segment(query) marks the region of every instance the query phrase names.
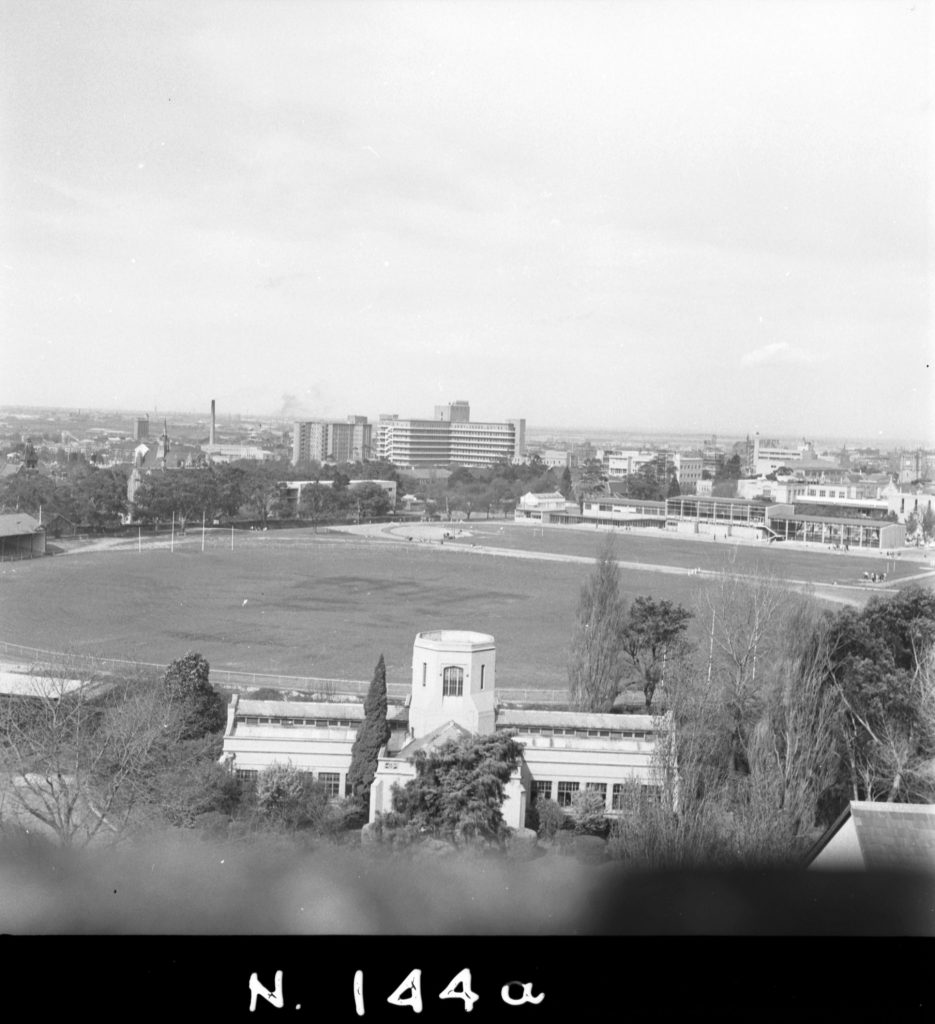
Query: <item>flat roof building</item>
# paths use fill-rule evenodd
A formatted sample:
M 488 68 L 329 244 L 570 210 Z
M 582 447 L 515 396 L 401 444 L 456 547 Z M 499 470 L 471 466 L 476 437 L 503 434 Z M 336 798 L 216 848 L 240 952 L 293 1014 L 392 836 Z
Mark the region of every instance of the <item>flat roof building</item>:
M 503 422 L 470 422 L 468 402 L 457 402 L 446 406 L 437 406 L 435 419 L 402 419 L 396 414 L 382 414 L 378 423 L 376 449 L 379 457 L 403 468 L 455 463 L 469 467 L 489 466 L 501 462 L 519 462 L 525 456 L 525 419 L 514 419 Z
M 392 789 L 415 777 L 415 754 L 466 736 L 510 731 L 523 749 L 522 760 L 507 787 L 502 814 L 508 826 L 523 827 L 527 806 L 546 796 L 569 808 L 576 792 L 588 789 L 602 794 L 608 816 L 621 811 L 626 787 L 659 785 L 653 757 L 659 724 L 654 716 L 535 710 L 518 707 L 506 708 L 498 701 L 496 687 L 496 647 L 493 635 L 471 631 L 442 629 L 418 633 L 414 640 L 410 692 L 406 705 L 389 705 L 390 740 L 380 751 L 377 770 L 371 790 L 370 821 L 392 809 Z M 243 779 L 251 779 L 270 765 L 289 763 L 325 785 L 332 797 L 346 796 L 352 746 L 364 715 L 362 702 L 293 702 L 241 700 L 236 694 L 230 701 L 221 762 Z

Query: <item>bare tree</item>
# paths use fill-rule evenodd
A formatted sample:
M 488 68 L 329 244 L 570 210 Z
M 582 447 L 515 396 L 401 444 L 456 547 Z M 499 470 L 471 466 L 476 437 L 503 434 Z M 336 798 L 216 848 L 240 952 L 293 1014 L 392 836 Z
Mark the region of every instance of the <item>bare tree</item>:
M 101 677 L 84 665 L 64 663 L 33 677 L 25 695 L 4 695 L 0 701 L 0 766 L 3 772 L 7 808 L 15 811 L 19 820 L 41 822 L 64 845 L 85 846 L 104 832 L 117 837 L 125 831 L 157 744 L 170 729 L 171 708 L 166 706 L 156 685 L 141 679 L 113 679 Z
M 746 772 L 749 766 L 748 738 L 763 710 L 767 692 L 773 683 L 779 653 L 790 634 L 786 627 L 798 604 L 796 598 L 772 577 L 761 575 L 743 577 L 725 574 L 701 592 L 699 617 L 709 628 L 708 660 L 705 677 L 715 682 L 724 716 L 730 750 L 730 768 L 736 772 Z
M 813 603 L 796 595 L 786 596 L 771 580 L 724 580 L 702 598 L 709 617 L 709 640 L 695 666 L 681 661 L 667 680 L 667 714 L 658 720 L 654 764 L 657 799 L 650 800 L 636 789 L 623 797 L 623 813 L 610 843 L 616 855 L 644 867 L 757 864 L 794 861 L 814 832 L 819 804 L 837 775 L 836 735 L 841 718 L 838 697 L 823 684 L 824 670 L 821 654 L 809 642 L 820 615 Z

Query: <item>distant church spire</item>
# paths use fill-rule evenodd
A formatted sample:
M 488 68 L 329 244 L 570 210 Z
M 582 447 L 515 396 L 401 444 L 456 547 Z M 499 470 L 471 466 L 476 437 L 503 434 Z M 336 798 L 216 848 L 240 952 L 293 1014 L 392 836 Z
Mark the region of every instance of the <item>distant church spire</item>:
M 160 439 L 159 458 L 162 464 L 162 469 L 166 469 L 167 460 L 169 449 L 169 441 L 167 429 L 167 422 L 164 418 L 164 428 L 163 433 Z

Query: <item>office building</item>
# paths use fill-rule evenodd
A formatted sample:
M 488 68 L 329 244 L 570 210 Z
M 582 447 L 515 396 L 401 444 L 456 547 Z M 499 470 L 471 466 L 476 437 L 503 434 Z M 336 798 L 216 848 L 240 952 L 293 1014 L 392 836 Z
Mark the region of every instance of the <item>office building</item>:
M 520 462 L 525 454 L 525 419 L 513 419 L 503 422 L 471 422 L 468 402 L 458 401 L 445 406 L 436 406 L 434 419 L 402 419 L 396 414 L 382 414 L 379 421 L 376 447 L 379 456 L 403 468 L 455 463 L 469 467 L 484 467 L 500 462 Z

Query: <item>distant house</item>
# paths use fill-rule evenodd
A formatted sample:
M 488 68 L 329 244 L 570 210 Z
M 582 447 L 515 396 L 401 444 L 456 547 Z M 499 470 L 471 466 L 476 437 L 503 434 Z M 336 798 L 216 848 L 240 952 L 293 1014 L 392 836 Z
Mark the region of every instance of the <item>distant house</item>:
M 935 805 L 852 801 L 833 824 L 814 845 L 805 859 L 808 870 L 858 870 L 919 871 L 935 873 Z
M 47 518 L 43 525 L 45 529 L 46 535 L 54 538 L 67 537 L 74 537 L 78 534 L 79 528 L 79 524 L 77 524 L 60 513 L 55 513 Z
M 520 498 L 514 513 L 514 517 L 517 522 L 526 522 L 530 521 L 538 523 L 549 521 L 549 513 L 565 513 L 569 504 L 561 493 L 557 492 L 535 493 L 529 492 Z M 578 512 L 577 505 L 571 502 L 574 511 Z
M 38 521 L 31 516 L 23 513 L 0 514 L 0 561 L 37 557 L 46 554 L 46 536 L 45 531 Z

